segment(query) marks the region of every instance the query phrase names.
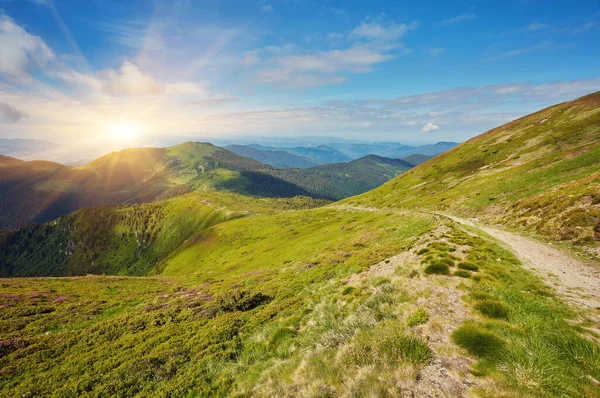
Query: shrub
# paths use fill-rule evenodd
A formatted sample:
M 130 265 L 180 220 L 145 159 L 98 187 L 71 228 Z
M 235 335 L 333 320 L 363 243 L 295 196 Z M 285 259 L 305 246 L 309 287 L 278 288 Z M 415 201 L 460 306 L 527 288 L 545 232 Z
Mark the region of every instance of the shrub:
M 420 249 L 417 253 L 418 255 L 422 255 L 428 253 L 429 253 L 429 249 L 427 248 L 424 248 Z
M 492 357 L 498 355 L 503 348 L 505 343 L 503 339 L 495 334 L 481 327 L 474 323 L 465 323 L 458 328 L 452 333 L 452 337 L 455 343 L 466 350 L 473 355 L 480 357 Z
M 478 271 L 479 267 L 475 264 L 468 262 L 462 262 L 458 264 L 458 268 L 465 270 L 472 271 Z
M 502 319 L 507 319 L 509 312 L 509 307 L 503 303 L 499 301 L 495 300 L 484 300 L 476 304 L 475 308 L 479 311 L 484 315 L 491 318 Z
M 419 309 L 410 315 L 407 321 L 407 324 L 410 328 L 410 326 L 414 326 L 426 323 L 428 320 L 428 314 L 423 308 L 419 308 Z
M 470 278 L 471 276 L 471 272 L 469 271 L 463 270 L 459 270 L 455 272 L 454 271 L 454 276 L 457 276 L 463 278 Z
M 425 268 L 424 272 L 429 275 L 432 274 L 449 275 L 450 273 L 449 266 L 446 264 L 439 262 L 434 262 Z

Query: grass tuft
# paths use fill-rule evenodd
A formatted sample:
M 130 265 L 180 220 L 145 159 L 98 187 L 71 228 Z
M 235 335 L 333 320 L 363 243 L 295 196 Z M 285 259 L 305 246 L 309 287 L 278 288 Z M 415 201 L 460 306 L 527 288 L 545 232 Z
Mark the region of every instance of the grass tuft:
M 479 267 L 475 264 L 468 262 L 462 262 L 458 264 L 458 268 L 465 270 L 472 271 L 478 271 L 479 269 Z
M 458 270 L 454 272 L 454 276 L 455 276 L 463 278 L 469 278 L 471 277 L 471 273 L 470 271 L 462 270 Z
M 479 311 L 485 316 L 492 318 L 499 319 L 504 319 L 508 318 L 509 312 L 510 310 L 508 306 L 501 302 L 496 300 L 483 300 L 475 305 L 475 308 Z
M 473 355 L 486 358 L 498 356 L 505 344 L 505 342 L 502 338 L 474 323 L 465 323 L 458 328 L 452 333 L 452 337 L 455 343 L 466 350 Z
M 407 321 L 407 324 L 409 327 L 418 325 L 423 324 L 427 322 L 429 318 L 429 316 L 425 309 L 421 308 L 419 308 L 419 309 L 410 315 Z
M 437 262 L 433 262 L 425 268 L 424 272 L 428 275 L 433 274 L 445 275 L 449 275 L 450 273 L 449 267 L 447 264 L 439 262 L 435 261 Z

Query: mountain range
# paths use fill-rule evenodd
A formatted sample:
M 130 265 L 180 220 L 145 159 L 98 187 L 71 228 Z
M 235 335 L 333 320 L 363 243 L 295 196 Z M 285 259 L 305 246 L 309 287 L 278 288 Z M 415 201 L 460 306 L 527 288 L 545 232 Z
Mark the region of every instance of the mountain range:
M 32 161 L 26 162 L 4 156 L 0 160 L 0 210 L 0 227 L 20 226 L 30 222 L 45 222 L 80 208 L 106 205 L 145 203 L 203 188 L 266 197 L 292 197 L 302 195 L 321 199 L 336 200 L 367 191 L 409 169 L 413 165 L 401 160 L 389 159 L 372 155 L 350 162 L 318 166 L 305 169 L 279 169 L 233 153 L 210 144 L 190 142 L 167 148 L 140 148 L 124 150 L 106 155 L 80 167 L 72 167 L 46 161 Z
M 547 108 L 477 136 L 394 177 L 407 163 L 371 155 L 353 162 L 300 169 L 276 169 L 209 144 L 189 143 L 167 148 L 133 149 L 110 154 L 78 169 L 46 162 L 26 162 L 3 156 L 1 176 L 16 175 L 0 192 L 15 191 L 2 200 L 20 201 L 34 190 L 39 197 L 30 204 L 49 202 L 65 193 L 83 192 L 102 201 L 117 199 L 120 205 L 83 208 L 48 222 L 29 225 L 0 234 L 0 273 L 5 277 L 0 284 L 0 393 L 4 396 L 401 396 L 600 397 L 599 293 L 600 225 L 600 92 Z M 364 178 L 352 179 L 361 190 L 374 174 L 390 181 L 354 197 L 343 194 L 356 167 Z M 334 203 L 324 199 L 346 197 Z

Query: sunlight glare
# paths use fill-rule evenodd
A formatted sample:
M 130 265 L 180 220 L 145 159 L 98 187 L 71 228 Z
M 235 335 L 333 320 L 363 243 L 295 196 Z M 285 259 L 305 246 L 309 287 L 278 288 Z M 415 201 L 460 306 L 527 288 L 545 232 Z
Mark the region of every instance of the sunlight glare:
M 121 141 L 130 141 L 136 137 L 137 133 L 135 126 L 128 124 L 117 124 L 110 126 L 110 132 L 113 139 Z

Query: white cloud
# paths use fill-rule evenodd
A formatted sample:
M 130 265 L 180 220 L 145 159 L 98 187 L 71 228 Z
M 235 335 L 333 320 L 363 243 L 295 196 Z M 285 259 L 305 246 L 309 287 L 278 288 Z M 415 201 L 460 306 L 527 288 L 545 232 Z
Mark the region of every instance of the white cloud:
M 273 11 L 273 8 L 271 4 L 265 4 L 260 8 L 261 12 L 268 13 Z
M 137 66 L 126 60 L 119 70 L 108 70 L 103 72 L 104 78 L 104 90 L 111 95 L 125 95 L 129 96 L 144 95 L 156 95 L 165 93 L 165 88 L 163 84 L 140 71 Z
M 440 22 L 440 25 L 448 25 L 453 24 L 464 21 L 469 20 L 476 19 L 477 15 L 471 12 L 467 12 L 451 18 L 445 19 Z
M 434 124 L 430 122 L 428 122 L 422 127 L 421 132 L 422 133 L 427 133 L 433 131 L 439 130 L 440 128 L 439 126 Z
M 395 58 L 397 54 L 408 54 L 413 50 L 407 49 L 399 40 L 408 32 L 417 28 L 417 23 L 402 24 L 377 22 L 363 22 L 346 35 L 330 33 L 328 39 L 335 40 L 345 38 L 351 42 L 347 47 L 326 51 L 310 51 L 293 46 L 276 47 L 268 46 L 261 49 L 246 52 L 240 62 L 244 66 L 262 67 L 259 71 L 254 71 L 254 83 L 265 84 L 281 88 L 310 88 L 342 83 L 348 80 L 347 74 L 354 73 L 368 73 L 377 65 Z
M 31 69 L 38 68 L 42 68 L 55 59 L 55 54 L 40 37 L 29 34 L 11 18 L 0 13 L 0 47 L 2 54 L 0 58 L 0 73 L 16 77 L 27 77 Z
M 401 24 L 391 23 L 386 26 L 376 22 L 362 22 L 360 25 L 353 29 L 351 36 L 358 37 L 356 38 L 371 40 L 394 41 L 400 39 L 408 32 L 417 28 L 418 24 L 415 22 L 408 24 Z
M 432 48 L 426 51 L 430 55 L 435 56 L 443 54 L 445 51 L 445 49 L 443 48 Z

